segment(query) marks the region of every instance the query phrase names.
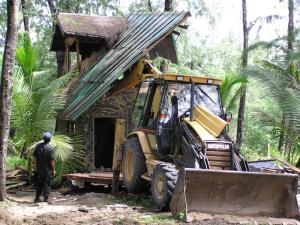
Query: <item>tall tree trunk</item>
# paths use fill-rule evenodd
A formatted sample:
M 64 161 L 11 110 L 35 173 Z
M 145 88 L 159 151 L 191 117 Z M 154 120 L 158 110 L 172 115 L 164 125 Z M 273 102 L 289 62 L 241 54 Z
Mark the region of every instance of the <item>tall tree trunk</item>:
M 294 2 L 293 0 L 289 0 L 288 3 L 288 34 L 288 48 L 290 51 L 291 52 L 293 51 L 293 47 L 294 33 Z
M 288 12 L 289 16 L 288 25 L 288 34 L 287 38 L 288 44 L 288 60 L 290 60 L 291 60 L 291 55 L 293 51 L 294 32 L 294 2 L 293 0 L 289 0 L 288 3 Z M 290 163 L 290 157 L 292 149 L 292 142 L 291 138 L 286 135 L 287 148 L 286 150 L 288 153 L 288 160 Z M 292 65 L 294 63 L 289 61 L 290 67 L 290 75 L 291 73 L 294 77 L 295 73 L 293 72 Z M 285 122 L 284 120 L 286 126 L 289 126 L 289 122 L 287 117 Z
M 73 11 L 77 14 L 80 13 L 80 0 L 77 0 L 76 3 L 75 7 L 75 11 Z
M 147 2 L 150 13 L 151 12 L 153 11 L 152 7 L 151 0 L 148 0 Z
M 5 188 L 6 180 L 6 159 L 7 153 L 10 122 L 12 94 L 12 87 L 16 50 L 18 30 L 18 5 L 17 0 L 7 0 L 7 30 L 3 61 L 2 68 L 1 78 L 0 95 L 0 201 L 4 201 L 6 197 L 6 192 Z
M 292 0 L 288 0 L 288 22 L 287 39 L 288 54 L 287 56 L 289 61 L 291 57 L 290 56 L 293 51 L 294 31 L 294 1 Z M 280 135 L 278 146 L 278 150 L 279 150 L 283 151 L 284 143 L 287 148 L 286 151 L 289 152 L 291 151 L 292 144 L 286 142 L 291 142 L 291 140 L 287 136 L 284 131 L 285 130 L 281 130 Z M 288 119 L 285 112 L 283 112 L 282 126 L 285 127 L 287 127 L 289 123 Z M 292 71 L 289 72 L 292 74 Z M 290 61 L 287 63 L 291 63 Z
M 58 51 L 56 52 L 57 68 L 57 76 L 59 77 L 65 74 L 66 70 L 65 72 L 65 65 L 64 67 L 65 61 L 65 53 L 62 51 Z
M 71 65 L 71 55 L 69 50 L 65 50 L 63 53 L 64 57 L 63 61 L 64 65 L 64 71 L 62 75 L 70 71 Z M 65 8 L 66 12 L 71 13 L 72 11 L 71 5 L 71 1 L 70 0 L 66 0 L 66 3 Z
M 50 11 L 52 15 L 53 16 L 56 12 L 56 10 L 53 0 L 47 0 Z
M 60 51 L 56 52 L 57 69 L 57 75 L 58 77 L 62 76 L 65 72 L 64 65 L 64 58 L 65 60 L 64 52 Z M 54 0 L 47 0 L 48 4 L 52 17 L 53 17 L 57 14 L 57 10 L 53 1 Z M 53 27 L 55 27 L 54 21 L 53 23 Z
M 173 0 L 165 0 L 165 7 L 164 11 L 173 11 Z
M 70 0 L 66 0 L 66 12 L 69 12 L 70 14 L 71 10 L 71 1 Z
M 21 4 L 22 8 L 23 16 L 24 30 L 29 33 L 29 14 L 28 16 L 29 12 L 29 0 L 21 0 Z
M 278 144 L 278 149 L 279 151 L 283 151 L 284 137 L 285 139 L 284 129 L 283 131 L 281 128 L 280 133 Z M 285 115 L 283 112 L 283 118 L 281 123 L 284 125 L 285 123 L 286 117 L 285 119 Z
M 236 143 L 238 148 L 240 148 L 242 144 L 243 138 L 243 131 L 245 111 L 246 95 L 246 85 L 243 85 L 241 91 L 239 107 L 238 113 L 237 126 L 237 130 Z M 242 0 L 242 10 L 243 20 L 242 18 L 243 24 L 243 48 L 242 63 L 242 67 L 246 67 L 248 64 L 248 50 L 247 52 L 248 45 L 248 41 L 249 31 L 247 23 L 247 9 L 246 0 Z

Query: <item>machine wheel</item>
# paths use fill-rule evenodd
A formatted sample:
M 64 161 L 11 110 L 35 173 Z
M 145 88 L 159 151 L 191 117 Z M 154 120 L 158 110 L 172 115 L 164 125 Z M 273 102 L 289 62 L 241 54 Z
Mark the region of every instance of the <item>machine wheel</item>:
M 155 167 L 152 174 L 151 181 L 151 191 L 153 199 L 156 204 L 161 211 L 168 210 L 172 195 L 174 190 L 178 175 L 178 171 L 173 164 L 163 163 L 165 164 L 160 164 Z
M 122 166 L 122 170 L 123 182 L 126 188 L 129 192 L 135 193 L 139 193 L 144 192 L 147 186 L 147 182 L 141 178 L 141 175 L 147 172 L 146 162 L 146 159 L 140 145 L 138 137 L 134 137 L 129 139 L 128 143 L 125 145 L 125 149 L 123 155 Z

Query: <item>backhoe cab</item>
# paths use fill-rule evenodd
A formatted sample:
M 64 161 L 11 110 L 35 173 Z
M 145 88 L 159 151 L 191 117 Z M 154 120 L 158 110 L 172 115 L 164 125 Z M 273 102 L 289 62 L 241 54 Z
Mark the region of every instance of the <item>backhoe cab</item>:
M 159 209 L 164 210 L 170 208 L 173 214 L 184 213 L 186 221 L 192 220 L 198 212 L 219 213 L 224 213 L 240 215 L 291 216 L 297 211 L 295 203 L 295 183 L 298 179 L 293 175 L 266 174 L 249 172 L 248 165 L 225 131 L 227 123 L 221 100 L 220 91 L 221 80 L 211 78 L 186 75 L 156 74 L 146 74 L 141 77 L 141 83 L 132 114 L 132 122 L 135 128 L 128 136 L 123 154 L 122 167 L 123 181 L 126 188 L 131 192 L 137 193 L 142 192 L 150 185 L 152 196 Z

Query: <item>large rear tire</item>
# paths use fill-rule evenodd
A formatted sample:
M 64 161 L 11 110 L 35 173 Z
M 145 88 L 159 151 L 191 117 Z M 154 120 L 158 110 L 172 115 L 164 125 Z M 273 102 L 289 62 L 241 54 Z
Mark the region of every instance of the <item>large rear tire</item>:
M 172 196 L 176 183 L 178 175 L 178 171 L 173 164 L 165 163 L 156 166 L 153 171 L 151 179 L 151 191 L 153 200 L 161 211 L 168 210 L 169 206 Z
M 122 167 L 122 171 L 123 181 L 124 185 L 129 192 L 136 193 L 140 193 L 145 192 L 146 189 L 148 184 L 145 180 L 141 178 L 141 174 L 142 175 L 147 172 L 146 162 L 146 159 L 142 150 L 141 146 L 137 137 L 131 137 L 125 147 L 125 149 L 123 154 Z

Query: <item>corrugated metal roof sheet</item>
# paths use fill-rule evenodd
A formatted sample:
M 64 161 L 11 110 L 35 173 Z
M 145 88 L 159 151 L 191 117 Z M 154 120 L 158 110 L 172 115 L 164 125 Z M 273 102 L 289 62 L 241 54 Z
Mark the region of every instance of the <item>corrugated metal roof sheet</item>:
M 163 12 L 165 13 L 145 14 L 138 13 L 129 15 L 127 19 L 129 25 L 128 30 L 124 32 L 120 39 L 104 58 L 91 69 L 84 74 L 70 95 L 64 112 L 64 117 L 68 119 L 75 120 L 109 90 L 112 83 L 130 67 L 140 59 L 151 49 L 161 41 L 191 14 L 184 12 L 179 13 L 171 12 Z

